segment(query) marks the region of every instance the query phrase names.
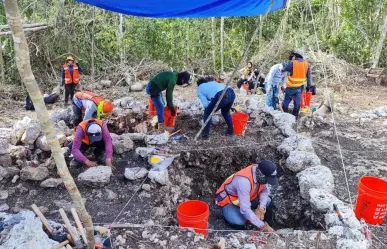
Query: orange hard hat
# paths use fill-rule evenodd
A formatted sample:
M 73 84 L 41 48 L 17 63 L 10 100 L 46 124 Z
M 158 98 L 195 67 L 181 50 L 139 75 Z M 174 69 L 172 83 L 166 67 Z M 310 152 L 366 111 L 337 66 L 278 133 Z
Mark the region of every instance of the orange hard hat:
M 114 105 L 113 104 L 111 101 L 107 100 L 106 99 L 103 105 L 103 113 L 108 114 L 106 113 L 111 113 L 113 110 Z

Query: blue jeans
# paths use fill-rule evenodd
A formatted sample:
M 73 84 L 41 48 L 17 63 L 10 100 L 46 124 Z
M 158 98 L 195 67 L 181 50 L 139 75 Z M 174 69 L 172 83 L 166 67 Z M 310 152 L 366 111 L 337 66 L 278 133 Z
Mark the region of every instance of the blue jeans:
M 151 97 L 152 101 L 155 106 L 157 112 L 158 122 L 159 123 L 164 123 L 164 109 L 165 103 L 162 96 L 162 92 L 160 92 L 160 94 L 156 97 Z M 146 87 L 146 92 L 149 97 L 150 95 L 152 84 L 153 83 L 149 82 Z
M 234 89 L 228 88 L 219 105 L 216 111 L 220 109 L 228 127 L 227 132 L 229 134 L 233 134 L 234 132 L 230 111 L 233 105 L 235 98 L 235 94 L 233 90 Z M 204 115 L 204 121 L 205 123 L 211 113 L 212 112 L 222 93 L 222 91 L 220 91 L 214 96 L 206 109 L 205 108 Z M 206 126 L 203 131 L 203 135 L 209 135 L 210 128 L 212 121 L 213 120 L 209 120 L 208 124 Z
M 297 117 L 300 110 L 300 105 L 303 88 L 304 87 L 300 87 L 298 88 L 286 88 L 285 91 L 285 95 L 283 103 L 283 108 L 284 112 L 288 112 L 288 107 L 291 101 L 292 101 L 292 97 L 295 97 L 293 113 L 292 114 L 296 117 Z
M 275 111 L 277 108 L 277 104 L 275 100 L 276 96 L 278 98 L 279 93 L 278 88 L 277 86 L 272 86 L 272 90 L 269 92 L 267 92 L 266 100 L 266 104 L 270 107 L 273 107 Z
M 246 224 L 247 220 L 241 213 L 239 207 L 232 204 L 228 204 L 222 208 L 222 212 L 224 217 L 229 224 L 239 226 L 243 226 Z M 259 204 L 259 197 L 256 198 L 256 199 L 251 202 L 251 209 L 253 210 L 257 208 Z M 267 213 L 271 213 L 271 209 L 269 212 L 269 210 L 271 206 L 271 198 L 269 197 L 266 205 Z M 266 219 L 266 214 L 265 216 L 265 221 Z

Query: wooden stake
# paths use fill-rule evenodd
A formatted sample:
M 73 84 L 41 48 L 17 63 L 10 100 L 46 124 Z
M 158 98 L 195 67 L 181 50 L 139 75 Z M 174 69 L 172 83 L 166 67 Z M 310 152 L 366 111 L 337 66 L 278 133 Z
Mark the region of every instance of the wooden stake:
M 79 231 L 81 235 L 83 240 L 84 240 L 84 243 L 88 243 L 87 240 L 86 236 L 85 231 L 82 224 L 76 211 L 75 208 L 71 208 L 71 212 L 72 214 Z
M 58 244 L 53 246 L 52 249 L 58 249 L 63 247 L 67 245 L 69 242 L 70 241 L 66 240 Z
M 38 207 L 34 204 L 32 204 L 31 207 L 37 216 L 39 217 L 43 224 L 50 234 L 54 233 L 53 232 L 53 229 L 49 224 L 47 220 L 43 214 Z
M 71 225 L 70 221 L 67 216 L 63 208 L 60 208 L 59 211 L 64 222 L 67 229 L 75 243 L 80 240 L 79 238 L 73 229 Z

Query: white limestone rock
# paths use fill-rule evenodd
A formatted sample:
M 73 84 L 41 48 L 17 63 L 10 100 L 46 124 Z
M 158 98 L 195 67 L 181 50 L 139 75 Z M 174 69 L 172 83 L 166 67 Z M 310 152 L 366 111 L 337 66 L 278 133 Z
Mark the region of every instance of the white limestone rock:
M 107 184 L 110 182 L 110 178 L 112 174 L 112 170 L 110 167 L 106 166 L 95 166 L 97 167 L 92 167 L 88 169 L 84 172 L 78 175 L 78 181 L 86 185 L 97 186 L 102 186 Z
M 48 188 L 53 188 L 57 187 L 63 183 L 62 179 L 60 178 L 51 178 L 44 180 L 40 185 L 41 187 Z
M 47 168 L 45 167 L 32 167 L 26 166 L 28 167 L 24 167 L 21 171 L 21 179 L 24 180 L 28 180 L 39 181 L 43 180 L 48 177 L 49 173 Z
M 308 168 L 304 170 L 297 174 L 297 177 L 299 181 L 300 191 L 302 198 L 306 199 L 310 199 L 309 192 L 310 189 L 314 188 L 326 191 L 328 193 L 332 193 L 334 188 L 334 179 L 332 173 L 330 169 L 324 166 L 316 166 L 314 167 Z
M 168 134 L 164 133 L 156 135 L 147 135 L 145 138 L 145 143 L 148 145 L 163 145 L 168 143 L 169 138 Z
M 148 174 L 148 170 L 146 168 L 140 167 L 135 167 L 133 168 L 126 168 L 125 171 L 124 175 L 126 179 L 130 180 L 134 180 L 143 178 L 144 177 Z
M 30 211 L 23 211 L 19 214 L 26 219 L 21 220 L 18 224 L 14 225 L 4 240 L 4 244 L 0 245 L 0 249 L 24 249 L 28 248 L 51 249 L 55 245 L 59 243 L 48 238 L 48 235 L 44 231 L 42 227 L 42 223 L 38 216 L 37 218 L 34 213 Z M 5 220 L 12 218 L 12 215 L 6 215 Z
M 319 158 L 314 152 L 296 151 L 291 151 L 288 158 L 287 158 L 285 166 L 290 170 L 296 173 L 308 168 L 316 166 L 321 165 L 321 162 Z
M 118 135 L 113 133 L 111 133 L 112 141 L 113 145 L 113 149 L 114 153 L 118 154 L 122 154 L 130 151 L 134 148 L 134 144 L 133 142 L 127 134 Z
M 314 152 L 314 149 L 312 144 L 312 140 L 309 138 L 304 137 L 298 134 L 291 136 L 283 140 L 280 146 L 277 147 L 278 151 L 287 156 L 293 151 L 298 150 L 296 151 Z
M 156 182 L 162 185 L 166 185 L 170 182 L 169 179 L 168 171 L 167 170 L 159 171 L 150 170 L 148 174 L 148 178 L 149 178 L 154 182 Z
M 145 147 L 137 147 L 135 151 L 137 155 L 138 155 L 144 158 L 147 157 L 152 154 L 155 150 L 155 148 Z
M 333 209 L 333 204 L 336 204 L 339 208 L 339 209 L 344 206 L 344 203 L 335 196 L 330 193 L 325 191 L 325 190 L 313 188 L 309 190 L 310 201 L 312 208 L 319 212 L 324 213 L 325 213 Z
M 39 123 L 35 122 L 31 122 L 25 130 L 24 133 L 21 138 L 21 142 L 25 144 L 34 144 L 35 141 L 39 136 L 41 132 L 41 128 Z

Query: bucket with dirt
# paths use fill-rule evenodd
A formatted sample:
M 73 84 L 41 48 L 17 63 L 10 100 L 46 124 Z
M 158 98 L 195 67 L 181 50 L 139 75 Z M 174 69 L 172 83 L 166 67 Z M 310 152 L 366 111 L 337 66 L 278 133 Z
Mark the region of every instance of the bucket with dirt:
M 380 178 L 369 176 L 365 176 L 360 179 L 358 186 L 358 198 L 356 203 L 355 214 L 358 219 L 364 219 L 368 223 L 373 225 L 382 224 L 385 218 L 387 207 L 387 181 Z
M 190 200 L 180 204 L 177 209 L 177 216 L 179 227 L 184 228 L 193 228 L 197 234 L 198 233 L 202 234 L 206 236 L 208 234 L 208 230 L 209 206 L 205 202 L 197 200 Z
M 235 135 L 244 135 L 246 129 L 249 116 L 247 114 L 240 112 L 234 112 L 232 115 L 232 121 Z
M 170 127 L 171 128 L 175 127 L 175 123 L 176 117 L 178 110 L 179 109 L 175 108 L 175 115 L 173 116 L 172 117 L 171 112 L 169 108 L 170 107 L 165 107 L 164 112 L 164 122 L 166 127 Z

